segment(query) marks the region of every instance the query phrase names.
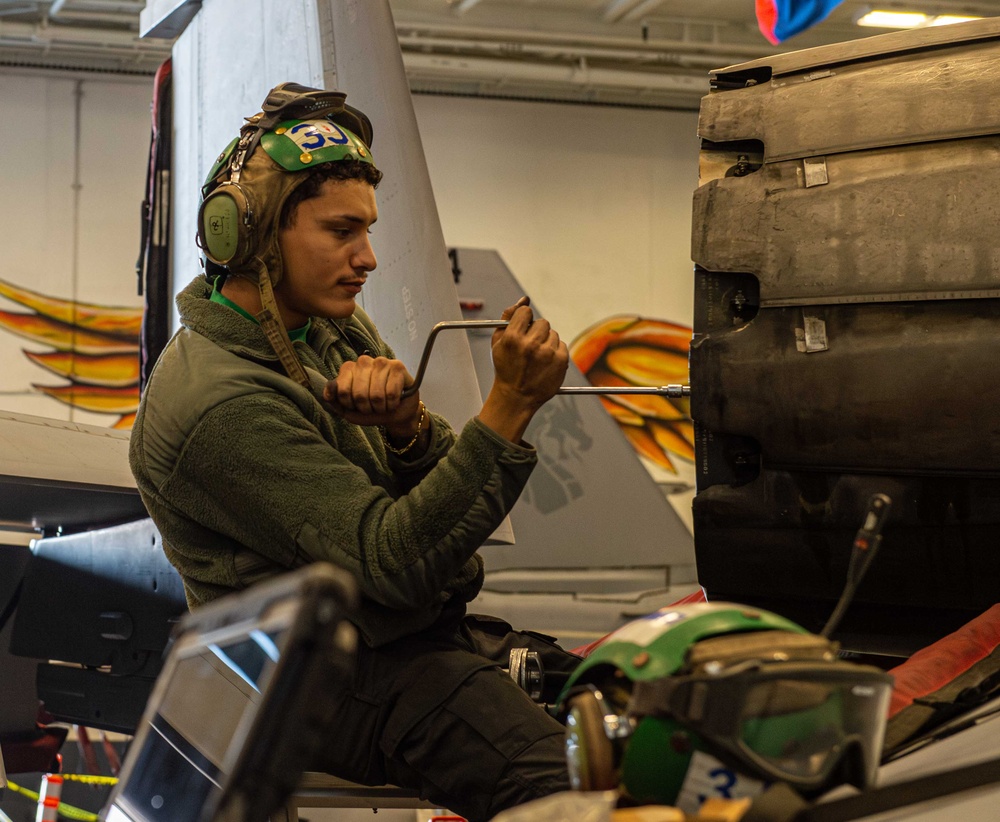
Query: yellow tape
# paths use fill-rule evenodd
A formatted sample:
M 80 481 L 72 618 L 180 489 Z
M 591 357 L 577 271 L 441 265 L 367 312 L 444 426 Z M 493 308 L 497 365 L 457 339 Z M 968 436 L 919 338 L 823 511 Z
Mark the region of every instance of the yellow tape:
M 63 780 L 81 782 L 86 784 L 105 785 L 115 785 L 119 781 L 117 777 L 83 774 L 63 774 Z
M 81 822 L 99 822 L 98 814 L 61 802 L 57 807 L 57 813 L 67 818 L 77 820 Z M 28 798 L 34 803 L 38 802 L 39 794 L 16 784 L 8 779 L 7 786 L 13 791 Z M 109 777 L 91 777 L 84 775 L 64 775 L 64 779 L 76 781 L 88 782 L 92 779 L 113 779 L 117 783 L 117 779 Z M 100 784 L 111 784 L 109 783 L 96 783 Z

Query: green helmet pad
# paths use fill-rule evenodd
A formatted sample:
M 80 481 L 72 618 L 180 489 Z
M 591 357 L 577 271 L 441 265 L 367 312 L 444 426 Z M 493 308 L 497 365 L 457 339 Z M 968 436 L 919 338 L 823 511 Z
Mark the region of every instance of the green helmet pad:
M 261 136 L 260 145 L 272 160 L 287 171 L 297 172 L 309 169 L 326 162 L 353 160 L 373 164 L 371 151 L 359 137 L 346 128 L 325 119 L 317 120 L 287 120 L 280 123 L 271 131 L 266 132 Z

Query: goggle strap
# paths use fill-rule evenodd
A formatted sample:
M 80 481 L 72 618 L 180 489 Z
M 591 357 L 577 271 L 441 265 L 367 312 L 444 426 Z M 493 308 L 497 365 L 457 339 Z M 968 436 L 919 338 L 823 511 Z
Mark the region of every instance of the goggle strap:
M 710 696 L 731 705 L 738 696 L 740 688 L 727 681 L 708 681 L 699 677 L 674 677 L 635 683 L 626 711 L 629 717 L 649 717 L 675 720 L 704 735 L 725 735 L 732 724 L 727 711 L 709 710 L 708 700 Z
M 635 682 L 626 710 L 627 715 L 637 717 L 680 718 L 687 714 L 687 709 L 676 703 L 684 701 L 682 692 L 689 690 L 690 682 L 679 677 L 671 677 L 648 681 Z

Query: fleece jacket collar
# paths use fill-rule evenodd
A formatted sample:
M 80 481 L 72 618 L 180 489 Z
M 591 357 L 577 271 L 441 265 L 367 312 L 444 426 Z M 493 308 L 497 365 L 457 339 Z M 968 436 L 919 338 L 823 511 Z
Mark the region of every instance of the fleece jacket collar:
M 187 328 L 211 339 L 227 351 L 266 365 L 273 365 L 279 362 L 263 330 L 258 324 L 223 305 L 211 301 L 212 285 L 200 275 L 178 294 L 176 301 L 182 325 Z M 365 327 L 364 320 L 355 317 L 336 321 L 313 318 L 308 336 L 308 344 L 323 358 L 330 345 L 342 340 L 359 354 L 376 350 L 378 346 Z

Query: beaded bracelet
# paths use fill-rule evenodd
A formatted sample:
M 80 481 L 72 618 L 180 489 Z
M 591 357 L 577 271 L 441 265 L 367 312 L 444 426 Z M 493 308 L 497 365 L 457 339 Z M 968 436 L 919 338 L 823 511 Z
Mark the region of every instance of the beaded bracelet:
M 405 454 L 412 449 L 417 442 L 420 436 L 426 414 L 426 407 L 422 400 L 419 404 L 420 409 L 417 424 L 417 428 L 416 432 L 410 441 L 401 448 L 397 448 L 392 445 L 385 427 L 379 425 L 379 430 L 386 448 L 391 452 L 397 455 L 401 455 Z

